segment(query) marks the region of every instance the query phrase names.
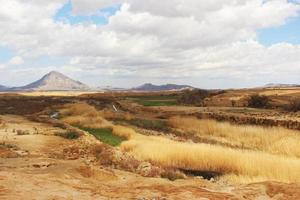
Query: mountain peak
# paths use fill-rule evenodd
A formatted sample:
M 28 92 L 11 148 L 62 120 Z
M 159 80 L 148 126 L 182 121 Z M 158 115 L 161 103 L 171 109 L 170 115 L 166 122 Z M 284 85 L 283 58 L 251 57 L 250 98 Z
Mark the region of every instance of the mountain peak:
M 69 78 L 67 76 L 57 71 L 52 71 L 43 76 L 46 77 L 58 77 Z
M 45 75 L 63 75 L 63 74 L 57 71 L 52 71 L 47 74 Z
M 86 90 L 90 87 L 78 81 L 76 81 L 70 78 L 59 72 L 55 71 L 51 71 L 40 79 L 34 82 L 23 87 L 17 88 L 15 89 L 26 90 L 35 90 L 52 91 L 56 90 L 57 91 L 79 90 Z

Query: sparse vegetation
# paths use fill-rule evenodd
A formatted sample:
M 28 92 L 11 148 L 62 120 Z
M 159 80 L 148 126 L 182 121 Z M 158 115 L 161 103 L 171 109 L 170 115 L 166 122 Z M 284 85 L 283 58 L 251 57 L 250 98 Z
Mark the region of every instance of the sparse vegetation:
M 268 96 L 255 94 L 253 95 L 251 95 L 248 100 L 248 106 L 254 108 L 266 108 L 270 106 L 270 98 Z

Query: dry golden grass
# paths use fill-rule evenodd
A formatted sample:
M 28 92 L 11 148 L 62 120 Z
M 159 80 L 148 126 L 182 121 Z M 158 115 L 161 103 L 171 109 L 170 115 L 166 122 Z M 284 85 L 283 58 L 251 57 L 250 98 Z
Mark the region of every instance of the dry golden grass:
M 135 136 L 137 136 L 136 132 L 132 129 L 124 126 L 116 125 L 117 126 L 113 126 L 113 134 L 114 134 L 121 137 L 128 139 L 130 139 Z
M 192 117 L 177 117 L 179 116 L 169 119 L 169 124 L 173 127 L 181 130 L 187 134 L 194 134 L 202 137 L 211 138 L 224 142 L 228 143 L 243 149 L 244 148 L 263 151 L 275 154 L 279 154 L 296 157 L 300 158 L 300 135 L 299 131 L 295 131 L 276 127 L 272 128 L 268 128 L 255 126 L 245 126 L 233 125 L 229 123 L 223 122 L 219 122 L 212 120 L 200 120 L 196 118 Z
M 300 178 L 300 160 L 295 158 L 289 158 L 277 155 L 272 155 L 267 153 L 234 149 L 206 144 L 185 143 L 175 141 L 161 137 L 155 136 L 143 136 L 125 127 L 119 127 L 118 132 L 116 129 L 115 134 L 118 134 L 119 130 L 123 135 L 127 130 L 129 140 L 122 143 L 121 148 L 123 151 L 130 152 L 138 158 L 144 160 L 149 160 L 160 164 L 167 167 L 172 167 L 192 170 L 209 171 L 219 172 L 225 175 L 224 179 L 231 180 L 235 182 L 239 181 L 246 182 L 252 180 L 269 180 L 287 182 L 299 182 Z
M 199 144 L 174 141 L 160 136 L 147 136 L 139 134 L 132 129 L 124 126 L 116 126 L 111 124 L 102 118 L 100 113 L 94 108 L 86 104 L 75 104 L 66 106 L 62 112 L 63 116 L 68 116 L 62 120 L 69 120 L 69 123 L 89 127 L 99 127 L 108 126 L 112 128 L 114 134 L 129 139 L 121 144 L 120 149 L 130 153 L 140 160 L 147 160 L 152 161 L 166 167 L 178 168 L 190 170 L 209 171 L 217 172 L 223 174 L 221 180 L 229 181 L 233 183 L 260 181 L 268 180 L 286 182 L 300 182 L 300 159 L 296 157 L 291 157 L 275 154 L 300 155 L 294 150 L 299 148 L 298 143 L 299 141 L 294 132 L 275 131 L 275 129 L 261 129 L 257 127 L 243 127 L 235 126 L 225 123 L 219 123 L 211 121 L 201 121 L 202 126 L 198 127 L 199 120 L 195 119 L 185 119 L 177 118 L 180 122 L 173 121 L 173 126 L 179 127 L 191 132 L 197 130 L 194 134 L 202 134 L 207 137 L 220 137 L 229 141 L 231 140 L 241 144 L 244 143 L 253 147 L 253 150 L 234 149 L 222 146 L 206 144 Z M 263 136 L 259 134 L 268 134 Z
M 78 103 L 74 104 L 67 104 L 64 109 L 60 111 L 63 117 L 64 118 L 62 120 L 66 123 L 76 126 L 91 128 L 97 128 L 110 127 L 112 124 L 106 120 L 102 117 L 101 112 L 98 111 L 93 107 L 87 104 L 83 103 Z

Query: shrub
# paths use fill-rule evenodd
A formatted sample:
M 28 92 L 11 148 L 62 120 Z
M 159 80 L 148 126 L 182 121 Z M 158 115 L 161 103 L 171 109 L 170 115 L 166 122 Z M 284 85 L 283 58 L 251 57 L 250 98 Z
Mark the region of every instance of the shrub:
M 266 108 L 270 105 L 270 101 L 269 97 L 266 97 L 268 96 L 255 94 L 253 96 L 252 94 L 248 100 L 248 106 L 254 108 Z
M 65 106 L 65 109 L 60 110 L 61 115 L 62 117 L 62 121 L 68 124 L 75 126 L 93 128 L 101 128 L 110 126 L 111 124 L 102 117 L 100 112 L 94 107 L 84 103 L 79 103 L 75 104 L 69 104 Z
M 54 134 L 57 136 L 64 137 L 62 138 L 73 140 L 73 139 L 77 139 L 82 135 L 78 132 L 74 131 L 68 131 L 64 133 L 58 133 Z
M 296 112 L 300 111 L 300 98 L 296 98 L 298 99 L 292 99 L 289 103 L 285 108 L 285 110 L 292 112 Z
M 178 171 L 174 170 L 168 170 L 166 171 L 162 173 L 161 172 L 161 177 L 164 178 L 171 180 L 169 181 L 174 181 L 178 179 L 183 179 L 185 178 L 184 174 Z
M 179 97 L 178 99 L 178 103 L 182 104 L 191 105 L 202 105 L 204 100 L 208 97 L 210 96 L 210 95 L 209 91 L 205 90 L 198 89 L 196 90 L 187 90 L 182 93 Z

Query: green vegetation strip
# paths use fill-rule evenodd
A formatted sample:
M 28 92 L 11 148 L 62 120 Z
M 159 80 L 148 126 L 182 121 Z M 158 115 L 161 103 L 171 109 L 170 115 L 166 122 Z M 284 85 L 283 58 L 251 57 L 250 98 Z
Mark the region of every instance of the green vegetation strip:
M 177 101 L 177 96 L 173 96 L 175 95 L 171 96 L 144 96 L 128 97 L 127 99 L 134 101 L 140 104 L 140 105 L 147 106 L 173 106 L 178 104 Z
M 173 106 L 178 104 L 177 101 L 138 101 L 138 103 L 144 106 L 149 106 L 147 107 L 154 106 Z
M 88 128 L 80 128 L 83 130 L 93 135 L 98 139 L 104 143 L 105 143 L 112 146 L 118 146 L 126 139 L 115 135 L 112 133 L 112 129 L 108 128 L 100 128 L 96 129 Z
M 141 128 L 153 130 L 160 131 L 169 131 L 170 129 L 166 121 L 160 120 L 143 119 L 138 119 L 138 118 L 126 121 L 126 122 L 130 124 Z

